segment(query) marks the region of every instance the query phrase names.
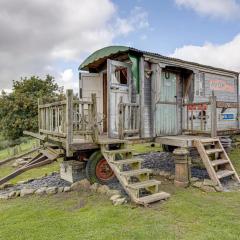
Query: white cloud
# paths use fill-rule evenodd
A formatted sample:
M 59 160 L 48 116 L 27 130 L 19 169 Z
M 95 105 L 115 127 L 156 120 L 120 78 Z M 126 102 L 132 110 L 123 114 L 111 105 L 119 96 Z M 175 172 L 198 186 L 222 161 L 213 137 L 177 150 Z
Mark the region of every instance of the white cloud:
M 195 12 L 213 17 L 221 17 L 226 19 L 235 18 L 239 18 L 240 4 L 237 0 L 175 0 L 176 4 L 179 6 L 185 7 L 191 9 L 193 9 Z
M 18 79 L 22 76 L 37 75 L 54 74 L 59 83 L 64 83 L 61 73 L 74 65 L 78 65 L 85 56 L 95 50 L 113 43 L 116 38 L 127 35 L 132 32 L 149 26 L 147 18 L 147 14 L 143 9 L 136 7 L 128 13 L 126 18 L 120 17 L 117 7 L 111 0 L 63 0 L 59 1 L 43 0 L 24 0 L 18 1 L 0 0 L 0 27 L 1 31 L 0 44 L 0 89 L 7 88 L 11 88 L 12 83 L 12 79 Z M 73 73 L 73 78 L 77 83 L 77 66 Z
M 240 72 L 240 34 L 238 34 L 234 39 L 229 42 L 226 43 L 221 45 L 216 45 L 211 43 L 207 43 L 202 46 L 187 45 L 177 49 L 175 51 L 170 57 L 174 57 L 203 64 L 223 68 Z
M 61 75 L 61 79 L 59 79 L 63 82 L 68 82 L 74 79 L 72 79 L 73 77 L 73 70 L 71 69 L 67 69 L 63 71 L 60 75 Z
M 140 7 L 134 7 L 130 12 L 129 17 L 127 18 L 117 18 L 116 22 L 113 26 L 112 30 L 115 34 L 116 36 L 121 35 L 126 35 L 133 31 L 144 29 L 149 27 L 148 16 L 147 12 L 145 11 Z

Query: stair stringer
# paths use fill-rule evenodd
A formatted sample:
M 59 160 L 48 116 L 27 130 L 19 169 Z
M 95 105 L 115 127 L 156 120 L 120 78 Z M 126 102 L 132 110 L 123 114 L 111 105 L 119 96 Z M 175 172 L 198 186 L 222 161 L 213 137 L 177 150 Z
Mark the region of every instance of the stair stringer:
M 135 197 L 135 196 L 131 190 L 127 187 L 128 185 L 128 183 L 124 176 L 122 177 L 118 167 L 113 163 L 113 158 L 115 157 L 111 154 L 106 153 L 105 150 L 106 150 L 105 146 L 101 145 L 101 151 L 104 157 L 113 171 L 118 180 L 122 186 L 133 202 L 137 203 L 138 204 L 144 204 L 143 202 L 139 201 L 139 199 Z

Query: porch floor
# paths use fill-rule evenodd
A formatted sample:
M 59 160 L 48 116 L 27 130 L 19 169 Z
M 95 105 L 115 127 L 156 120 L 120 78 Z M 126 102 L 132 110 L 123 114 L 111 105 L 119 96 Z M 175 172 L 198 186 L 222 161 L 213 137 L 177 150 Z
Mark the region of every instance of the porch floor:
M 98 140 L 97 142 L 93 142 L 90 138 L 85 138 L 85 139 L 80 136 L 74 136 L 73 143 L 72 141 L 71 148 L 75 150 L 91 149 L 95 149 L 99 148 L 99 145 L 109 144 L 113 144 L 124 143 L 129 142 L 126 140 L 122 140 L 113 138 L 109 138 L 107 135 L 103 134 L 104 135 L 100 135 Z
M 184 135 L 178 135 L 174 136 L 170 136 L 158 137 L 155 139 L 155 142 L 162 144 L 174 146 L 181 147 L 186 147 L 186 148 L 190 147 L 194 147 L 194 140 L 204 139 L 208 139 L 210 137 L 202 136 Z

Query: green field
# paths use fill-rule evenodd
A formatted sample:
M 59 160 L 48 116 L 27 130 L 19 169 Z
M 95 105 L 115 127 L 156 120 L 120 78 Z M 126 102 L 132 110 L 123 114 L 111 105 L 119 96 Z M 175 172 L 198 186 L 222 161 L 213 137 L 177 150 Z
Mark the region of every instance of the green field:
M 112 206 L 110 201 L 104 196 L 82 192 L 63 193 L 48 197 L 35 197 L 19 198 L 0 202 L 0 239 L 7 240 L 20 240 L 31 239 L 35 240 L 56 239 L 71 239 L 128 240 L 156 240 L 160 239 L 213 240 L 224 240 L 239 239 L 240 231 L 240 192 L 224 193 L 205 193 L 193 188 L 183 189 L 177 189 L 172 186 L 168 189 L 172 196 L 167 202 L 155 204 L 150 208 L 137 207 L 131 204 L 116 207 Z M 240 149 L 235 149 L 230 156 L 239 173 L 240 171 L 240 161 L 239 163 Z M 58 169 L 58 163 L 35 170 L 42 173 Z M 35 174 L 32 169 L 26 176 L 22 175 L 22 179 L 30 177 Z M 144 149 L 144 147 L 136 145 L 135 150 Z M 146 149 L 151 149 L 149 144 L 145 144 Z M 0 167 L 0 171 L 4 170 Z

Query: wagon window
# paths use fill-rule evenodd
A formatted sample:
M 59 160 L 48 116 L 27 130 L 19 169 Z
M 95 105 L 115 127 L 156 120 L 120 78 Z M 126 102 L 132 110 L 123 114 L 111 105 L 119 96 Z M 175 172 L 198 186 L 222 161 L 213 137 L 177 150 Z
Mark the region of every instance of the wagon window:
M 115 83 L 126 85 L 128 84 L 127 68 L 123 67 L 116 67 L 115 70 Z

